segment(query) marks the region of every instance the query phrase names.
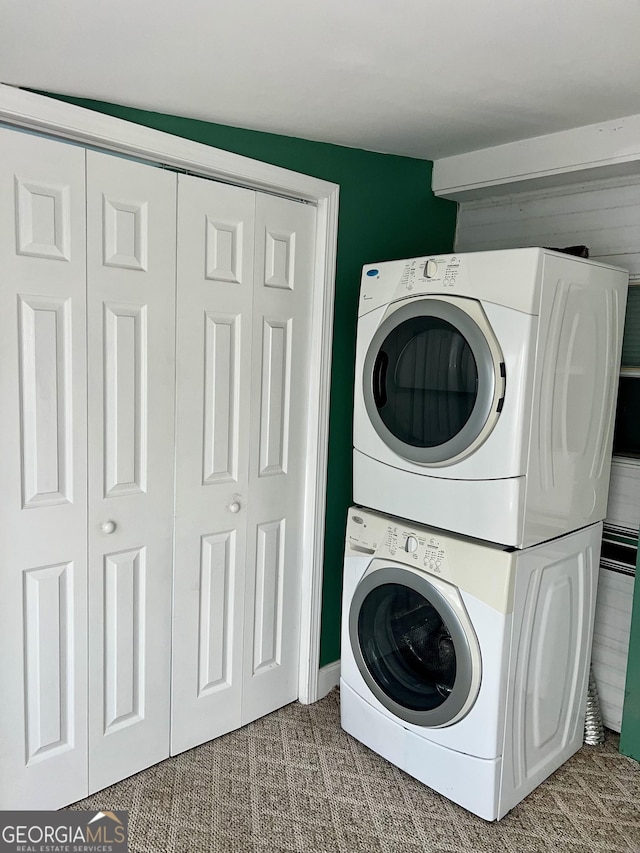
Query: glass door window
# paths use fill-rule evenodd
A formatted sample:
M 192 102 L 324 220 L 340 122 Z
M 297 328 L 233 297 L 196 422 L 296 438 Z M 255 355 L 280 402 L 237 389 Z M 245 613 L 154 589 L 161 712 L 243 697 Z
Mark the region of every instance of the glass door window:
M 426 298 L 412 300 L 398 308 L 383 321 L 374 336 L 365 359 L 363 382 L 364 401 L 371 423 L 385 443 L 401 457 L 424 464 L 440 464 L 465 454 L 484 438 L 494 423 L 489 420 L 495 401 L 499 366 L 495 364 L 492 349 L 484 333 L 470 314 L 451 302 Z
M 417 711 L 432 711 L 448 699 L 455 683 L 457 666 L 455 648 L 449 630 L 435 607 L 416 591 L 400 584 L 391 583 L 376 588 L 363 600 L 358 619 L 358 636 L 364 662 L 373 679 L 391 699 L 406 708 Z
M 401 719 L 423 726 L 443 726 L 462 717 L 472 706 L 479 683 L 480 656 L 475 634 L 461 603 L 462 615 L 428 576 L 397 566 L 379 568 L 364 577 L 356 589 L 350 606 L 349 627 L 351 646 L 356 663 L 366 683 L 379 701 Z
M 432 447 L 446 443 L 456 436 L 468 421 L 476 402 L 478 391 L 478 371 L 471 348 L 459 330 L 444 319 L 426 316 L 412 318 L 393 329 L 381 345 L 373 369 L 373 392 L 376 405 L 382 421 L 389 431 L 401 441 L 414 447 Z

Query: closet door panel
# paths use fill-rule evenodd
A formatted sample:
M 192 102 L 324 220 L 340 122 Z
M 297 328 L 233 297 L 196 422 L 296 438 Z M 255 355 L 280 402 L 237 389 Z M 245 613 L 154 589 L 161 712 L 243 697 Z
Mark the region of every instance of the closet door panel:
M 174 476 L 175 352 L 175 255 L 176 177 L 172 173 L 150 166 L 90 151 L 87 155 L 89 394 L 89 452 L 90 788 L 93 792 L 163 759 L 169 755 L 172 542 Z
M 86 616 L 86 400 L 84 151 L 80 148 L 0 127 L 0 264 L 3 272 L 0 293 L 0 433 L 3 451 L 0 457 L 0 597 L 3 605 L 0 621 L 0 809 L 55 809 L 87 795 Z
M 177 398 L 177 432 L 172 731 L 171 751 L 175 754 L 238 727 L 241 721 L 243 616 L 249 440 L 253 271 L 255 193 L 194 177 L 180 176 L 178 198 Z
M 300 630 L 300 580 L 306 453 L 305 440 L 309 366 L 309 337 L 316 212 L 313 206 L 259 193 L 256 200 L 255 291 L 253 309 L 252 408 L 251 418 L 248 528 L 247 533 L 248 564 L 245 600 L 244 681 L 242 721 L 243 725 L 298 698 L 298 653 Z

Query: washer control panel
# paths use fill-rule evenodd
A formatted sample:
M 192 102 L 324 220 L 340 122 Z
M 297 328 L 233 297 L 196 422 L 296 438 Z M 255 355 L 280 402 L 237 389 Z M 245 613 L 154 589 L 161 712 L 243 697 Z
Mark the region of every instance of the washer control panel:
M 434 535 L 401 527 L 398 527 L 395 534 L 397 545 L 395 552 L 389 551 L 389 557 L 394 555 L 395 559 L 434 574 L 444 574 L 446 567 L 446 555 L 442 542 Z
M 350 510 L 347 528 L 347 537 L 348 547 L 354 552 L 380 557 L 390 557 L 394 560 L 436 575 L 446 576 L 448 572 L 445 548 L 442 540 L 432 531 L 405 526 L 403 522 L 373 515 L 367 512 L 361 512 Z

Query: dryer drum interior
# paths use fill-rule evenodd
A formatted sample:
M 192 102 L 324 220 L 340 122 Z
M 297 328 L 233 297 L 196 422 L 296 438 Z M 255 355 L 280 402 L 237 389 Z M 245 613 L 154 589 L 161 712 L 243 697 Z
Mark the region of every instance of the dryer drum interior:
M 365 358 L 363 378 L 363 398 L 370 422 L 384 443 L 402 458 L 425 464 L 439 464 L 471 451 L 493 426 L 489 419 L 494 405 L 500 367 L 485 334 L 468 312 L 450 302 L 417 298 L 396 308 L 381 323 L 371 341 Z
M 454 326 L 442 319 L 430 317 L 417 317 L 404 323 L 389 334 L 380 349 L 373 368 L 373 394 L 381 418 L 386 427 L 403 442 L 418 447 L 430 447 L 447 442 L 459 432 L 469 419 L 475 405 L 478 391 L 478 372 L 474 356 L 467 341 Z

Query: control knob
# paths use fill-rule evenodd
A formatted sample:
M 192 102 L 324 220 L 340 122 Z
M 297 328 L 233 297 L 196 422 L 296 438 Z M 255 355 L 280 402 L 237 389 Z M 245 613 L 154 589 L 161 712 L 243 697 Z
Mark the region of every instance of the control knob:
M 438 267 L 437 262 L 432 260 L 428 260 L 425 265 L 424 274 L 425 278 L 430 279 L 436 276 L 438 271 Z
M 413 553 L 417 550 L 418 546 L 418 542 L 415 536 L 409 535 L 406 540 L 405 545 L 405 551 L 408 553 Z

